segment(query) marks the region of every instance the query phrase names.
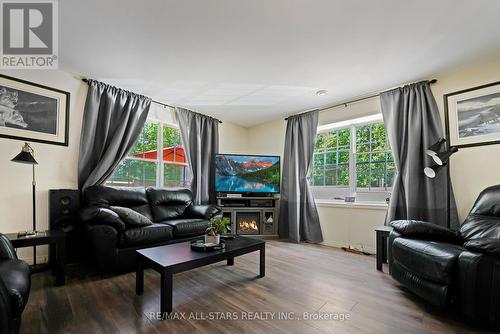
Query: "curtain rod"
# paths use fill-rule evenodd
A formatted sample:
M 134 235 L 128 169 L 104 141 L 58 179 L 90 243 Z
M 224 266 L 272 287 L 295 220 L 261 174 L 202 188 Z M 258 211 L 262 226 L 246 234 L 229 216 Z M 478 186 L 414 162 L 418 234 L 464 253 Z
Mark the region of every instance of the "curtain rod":
M 377 97 L 381 94 L 388 91 L 393 90 L 391 89 L 387 90 L 381 91 L 378 93 L 374 94 L 349 101 L 331 106 L 318 109 L 314 109 L 306 112 L 317 111 L 321 112 L 327 110 L 343 106 L 347 107 L 348 104 L 352 104 L 358 102 L 359 102 Z M 435 84 L 437 81 L 437 79 L 433 79 L 429 81 L 429 84 Z M 303 113 L 299 113 L 294 115 L 286 117 L 284 120 L 288 120 L 289 118 L 293 116 L 302 114 Z
M 177 107 L 164 103 L 151 99 L 151 102 L 162 106 L 165 107 L 169 107 L 174 109 Z M 88 83 L 89 79 L 85 78 L 82 78 L 81 80 L 87 83 Z M 222 121 L 215 118 L 219 123 L 223 123 Z M 205 114 L 204 116 L 206 116 Z M 210 117 L 209 115 L 208 117 Z

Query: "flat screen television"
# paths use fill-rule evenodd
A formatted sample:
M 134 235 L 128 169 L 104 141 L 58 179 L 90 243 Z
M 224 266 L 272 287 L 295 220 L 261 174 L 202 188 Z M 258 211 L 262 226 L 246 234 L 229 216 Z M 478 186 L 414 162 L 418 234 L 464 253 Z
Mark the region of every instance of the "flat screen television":
M 221 193 L 261 194 L 275 194 L 280 192 L 280 156 L 274 156 L 248 155 L 226 154 L 217 154 L 215 159 L 216 163 L 216 192 Z

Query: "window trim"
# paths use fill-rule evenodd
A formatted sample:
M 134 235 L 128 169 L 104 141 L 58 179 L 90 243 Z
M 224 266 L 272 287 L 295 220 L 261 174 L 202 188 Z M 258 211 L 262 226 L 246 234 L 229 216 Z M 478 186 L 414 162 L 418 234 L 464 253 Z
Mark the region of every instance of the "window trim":
M 368 187 L 358 188 L 356 185 L 357 181 L 356 166 L 356 151 L 357 147 L 356 140 L 356 128 L 362 126 L 374 124 L 383 123 L 383 118 L 381 113 L 370 115 L 349 120 L 322 125 L 317 127 L 317 134 L 328 133 L 328 132 L 339 131 L 345 129 L 350 129 L 349 165 L 349 187 L 342 186 L 322 185 L 311 185 L 311 189 L 323 189 L 332 188 L 338 190 L 347 190 L 352 197 L 357 193 L 388 193 L 392 192 L 392 187 Z

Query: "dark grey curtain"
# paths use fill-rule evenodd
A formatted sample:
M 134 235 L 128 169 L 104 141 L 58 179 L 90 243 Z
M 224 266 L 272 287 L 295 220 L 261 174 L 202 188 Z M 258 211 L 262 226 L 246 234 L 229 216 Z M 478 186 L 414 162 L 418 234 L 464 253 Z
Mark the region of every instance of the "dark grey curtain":
M 186 157 L 192 173 L 191 188 L 196 204 L 212 204 L 216 202 L 215 185 L 215 156 L 218 152 L 219 142 L 218 128 L 219 120 L 203 115 L 181 108 L 176 108 L 176 114 L 180 129 Z
M 428 81 L 424 81 L 386 92 L 380 95 L 381 106 L 385 125 L 394 156 L 397 171 L 385 224 L 397 219 L 411 219 L 424 220 L 443 226 L 447 226 L 447 169 L 442 169 L 433 180 L 424 175 L 424 168 L 433 164 L 433 160 L 425 154 L 425 150 L 443 136 L 442 124 L 437 106 Z M 450 224 L 455 230 L 458 226 L 458 218 L 453 191 L 450 184 L 451 206 Z
M 151 99 L 93 80 L 88 80 L 89 85 L 84 112 L 81 135 L 78 174 L 78 187 L 82 190 L 90 186 L 103 183 L 113 172 L 120 162 L 125 158 L 137 139 L 145 122 L 151 103 Z
M 313 111 L 288 118 L 285 141 L 282 182 L 279 227 L 279 233 L 281 238 L 285 238 L 295 242 L 304 241 L 314 243 L 322 242 L 323 238 L 317 208 L 311 192 L 307 176 L 312 160 L 318 121 L 318 111 Z

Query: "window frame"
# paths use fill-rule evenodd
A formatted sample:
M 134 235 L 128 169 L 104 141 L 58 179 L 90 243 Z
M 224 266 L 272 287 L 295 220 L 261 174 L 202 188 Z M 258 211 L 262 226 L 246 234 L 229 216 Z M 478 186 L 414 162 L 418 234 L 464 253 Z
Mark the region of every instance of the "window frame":
M 363 126 L 383 123 L 382 114 L 376 114 L 370 116 L 362 117 L 340 122 L 332 123 L 321 126 L 318 127 L 317 135 L 318 134 L 326 133 L 346 129 L 350 129 L 349 162 L 349 187 L 330 185 L 311 185 L 312 190 L 326 194 L 344 196 L 353 196 L 357 193 L 384 193 L 384 194 L 392 192 L 392 185 L 389 187 L 365 187 L 361 188 L 357 187 L 357 162 L 356 164 L 357 137 L 356 128 Z M 310 179 L 310 173 L 314 167 L 314 165 L 312 165 L 308 174 L 308 178 Z M 384 150 L 379 153 L 393 152 L 391 150 Z M 370 130 L 370 143 L 372 134 Z M 365 153 L 372 153 L 371 148 L 370 151 Z M 341 152 L 337 150 L 336 152 Z
M 138 161 L 151 162 L 156 164 L 156 175 L 155 179 L 156 183 L 155 187 L 163 188 L 167 188 L 164 183 L 165 164 L 180 166 L 185 167 L 187 172 L 190 173 L 188 163 L 172 162 L 167 162 L 163 161 L 163 132 L 164 128 L 172 128 L 180 131 L 180 127 L 176 124 L 163 122 L 155 120 L 149 120 L 147 119 L 143 127 L 149 124 L 156 124 L 158 128 L 157 129 L 156 147 L 158 152 L 157 159 L 143 158 L 139 157 L 129 156 L 125 157 L 120 163 L 127 160 L 134 160 Z M 182 136 L 179 137 L 180 145 L 184 147 L 182 140 Z M 189 186 L 189 182 L 190 181 L 186 180 L 186 184 L 179 186 Z M 121 187 L 118 185 L 109 185 L 115 187 Z M 143 131 L 141 128 L 141 133 Z

